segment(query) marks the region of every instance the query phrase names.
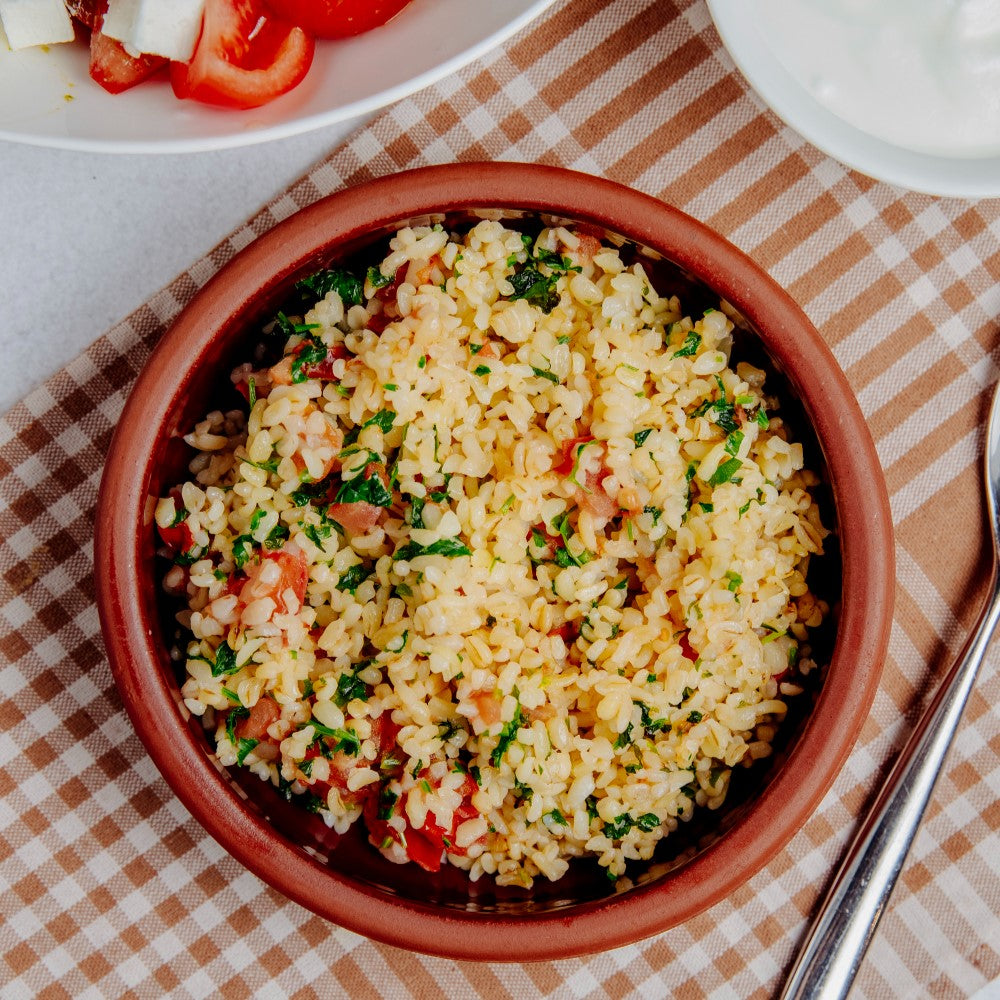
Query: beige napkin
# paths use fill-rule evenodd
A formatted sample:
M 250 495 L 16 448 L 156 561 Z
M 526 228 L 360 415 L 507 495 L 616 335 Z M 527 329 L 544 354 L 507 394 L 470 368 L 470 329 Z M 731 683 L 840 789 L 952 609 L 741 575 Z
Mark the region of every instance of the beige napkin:
M 778 988 L 829 873 L 923 700 L 956 651 L 984 595 L 986 562 L 977 465 L 989 389 L 995 379 L 1000 305 L 1000 201 L 964 202 L 905 193 L 847 170 L 813 148 L 766 110 L 733 67 L 700 0 L 561 0 L 542 20 L 465 70 L 389 109 L 0 421 L 0 990 L 10 997 L 288 996 L 415 997 L 768 997 Z M 100 640 L 91 571 L 92 517 L 103 455 L 132 380 L 172 317 L 224 261 L 277 221 L 335 189 L 414 165 L 473 159 L 541 161 L 601 174 L 659 196 L 723 232 L 791 291 L 830 343 L 860 400 L 885 467 L 897 536 L 897 610 L 883 684 L 853 756 L 817 812 L 773 863 L 731 898 L 679 928 L 631 946 L 581 959 L 526 965 L 479 965 L 411 955 L 340 930 L 283 898 L 232 861 L 179 806 L 147 757 L 119 703 Z M 856 985 L 855 997 L 965 997 L 1000 975 L 1000 656 L 990 655 L 923 827 Z

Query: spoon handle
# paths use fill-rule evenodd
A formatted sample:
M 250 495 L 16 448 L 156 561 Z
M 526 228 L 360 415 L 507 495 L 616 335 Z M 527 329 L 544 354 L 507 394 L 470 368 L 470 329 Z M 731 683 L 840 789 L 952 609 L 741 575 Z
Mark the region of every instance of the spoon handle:
M 829 889 L 781 995 L 782 1000 L 842 1000 L 847 995 L 898 876 L 946 756 L 982 660 L 1000 616 L 1000 593 L 995 568 L 991 580 L 991 597 L 976 626 L 897 759 L 872 810 L 857 833 Z

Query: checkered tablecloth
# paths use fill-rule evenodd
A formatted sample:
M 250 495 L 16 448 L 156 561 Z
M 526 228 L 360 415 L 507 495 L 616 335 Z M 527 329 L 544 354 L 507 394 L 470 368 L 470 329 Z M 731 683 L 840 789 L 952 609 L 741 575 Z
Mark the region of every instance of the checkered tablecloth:
M 985 595 L 987 548 L 978 466 L 989 391 L 997 377 L 1000 304 L 1000 201 L 939 200 L 876 183 L 821 154 L 767 111 L 732 66 L 701 0 L 561 0 L 540 21 L 460 73 L 386 111 L 235 233 L 0 420 L 0 993 L 5 997 L 462 997 L 770 997 L 778 987 L 831 870 L 928 693 L 957 650 Z M 539 161 L 600 174 L 659 196 L 721 231 L 789 289 L 833 348 L 869 421 L 887 478 L 897 541 L 897 607 L 883 683 L 855 751 L 821 807 L 781 854 L 743 889 L 687 924 L 635 945 L 580 959 L 524 965 L 477 965 L 409 954 L 341 930 L 291 903 L 240 867 L 185 813 L 151 764 L 121 707 L 103 650 L 94 602 L 92 521 L 103 456 L 132 380 L 168 324 L 201 284 L 254 237 L 318 197 L 369 178 L 421 164 L 477 159 Z M 989 655 L 923 826 L 855 987 L 854 997 L 966 997 L 1000 976 L 1000 654 Z

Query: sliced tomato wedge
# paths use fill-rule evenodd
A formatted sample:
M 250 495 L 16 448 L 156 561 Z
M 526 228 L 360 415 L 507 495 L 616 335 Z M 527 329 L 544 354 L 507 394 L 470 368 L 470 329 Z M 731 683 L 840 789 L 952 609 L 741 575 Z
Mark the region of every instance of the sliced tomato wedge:
M 171 81 L 175 96 L 228 107 L 246 109 L 260 106 L 289 91 L 305 77 L 313 58 L 314 44 L 312 37 L 296 25 L 269 15 L 261 0 L 207 0 L 201 33 L 190 63 L 171 63 Z
M 411 0 L 267 0 L 267 5 L 277 16 L 301 26 L 315 36 L 325 38 L 341 38 L 362 33 L 385 23 L 407 5 Z
M 145 54 L 135 57 L 129 54 L 122 43 L 94 29 L 91 33 L 89 72 L 91 78 L 107 91 L 113 94 L 124 92 L 147 78 L 168 63 L 163 56 Z

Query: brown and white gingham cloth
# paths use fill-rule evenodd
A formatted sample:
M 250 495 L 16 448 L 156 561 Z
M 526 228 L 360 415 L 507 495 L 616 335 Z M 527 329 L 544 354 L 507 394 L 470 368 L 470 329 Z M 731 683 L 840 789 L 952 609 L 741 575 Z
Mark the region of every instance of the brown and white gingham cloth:
M 1000 201 L 941 200 L 898 190 L 850 171 L 817 151 L 765 109 L 732 65 L 700 0 L 561 0 L 542 20 L 465 70 L 387 111 L 0 421 L 0 993 L 4 997 L 420 997 L 770 997 L 778 987 L 826 880 L 919 708 L 961 643 L 985 595 L 986 548 L 978 468 L 989 389 L 997 378 L 1000 304 Z M 170 320 L 224 261 L 281 218 L 345 185 L 421 164 L 476 159 L 538 161 L 600 174 L 659 196 L 709 224 L 751 255 L 796 297 L 832 347 L 870 423 L 888 481 L 897 541 L 897 609 L 882 686 L 854 754 L 820 808 L 783 852 L 741 891 L 685 925 L 643 942 L 587 958 L 526 965 L 477 965 L 414 955 L 347 933 L 283 898 L 231 860 L 176 802 L 136 738 L 118 700 L 100 639 L 92 578 L 92 520 L 103 455 L 132 381 Z M 926 818 L 852 996 L 964 998 L 1000 976 L 1000 654 L 989 655 Z

